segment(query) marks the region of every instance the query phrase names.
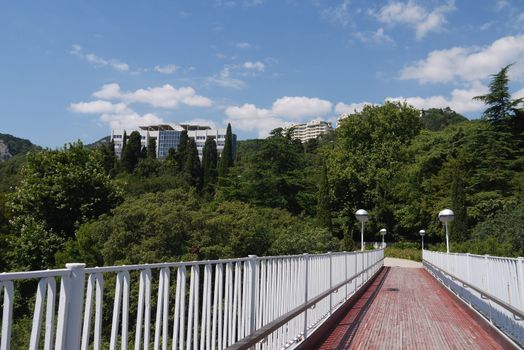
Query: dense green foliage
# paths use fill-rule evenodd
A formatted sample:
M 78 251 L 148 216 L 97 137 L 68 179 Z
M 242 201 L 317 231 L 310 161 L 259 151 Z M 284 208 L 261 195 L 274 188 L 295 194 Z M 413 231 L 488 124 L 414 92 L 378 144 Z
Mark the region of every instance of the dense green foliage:
M 16 265 L 20 268 L 40 269 L 53 265 L 54 252 L 58 251 L 65 240 L 75 238 L 75 231 L 85 221 L 96 218 L 101 214 L 107 212 L 119 203 L 120 197 L 119 191 L 105 174 L 101 153 L 88 150 L 79 143 L 67 146 L 63 149 L 53 151 L 47 150 L 29 154 L 21 173 L 22 178 L 15 190 L 7 196 L 13 230 L 18 233 L 13 239 L 10 253 L 16 257 Z

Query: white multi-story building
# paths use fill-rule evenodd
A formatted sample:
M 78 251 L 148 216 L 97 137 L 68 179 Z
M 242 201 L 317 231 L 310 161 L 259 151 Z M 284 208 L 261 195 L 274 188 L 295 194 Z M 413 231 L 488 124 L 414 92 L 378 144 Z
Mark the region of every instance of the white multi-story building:
M 314 139 L 323 134 L 333 131 L 332 124 L 328 122 L 320 120 L 313 120 L 309 122 L 301 124 L 294 124 L 284 129 L 287 131 L 289 130 L 293 139 L 300 139 L 303 143 L 311 139 Z
M 172 123 L 153 125 L 145 126 L 141 126 L 136 129 L 130 129 L 112 130 L 111 139 L 114 141 L 116 157 L 120 158 L 122 152 L 124 132 L 129 136 L 133 131 L 138 131 L 141 136 L 142 147 L 147 147 L 151 138 L 156 139 L 156 154 L 157 158 L 162 159 L 166 158 L 170 148 L 177 150 L 179 145 L 181 132 L 187 129 L 188 137 L 193 138 L 196 144 L 200 159 L 202 160 L 203 153 L 203 148 L 207 139 L 212 137 L 216 141 L 218 154 L 220 155 L 224 147 L 226 133 L 226 129 L 213 129 L 207 126 Z M 234 155 L 236 148 L 236 135 L 233 134 L 232 146 Z

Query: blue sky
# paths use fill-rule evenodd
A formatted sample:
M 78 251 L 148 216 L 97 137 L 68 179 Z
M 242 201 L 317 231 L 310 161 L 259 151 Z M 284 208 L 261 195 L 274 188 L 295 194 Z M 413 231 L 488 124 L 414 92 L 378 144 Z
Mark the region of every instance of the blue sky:
M 316 118 L 335 121 L 338 114 L 358 110 L 366 103 L 382 103 L 387 99 L 405 100 L 419 108 L 450 107 L 471 118 L 479 118 L 484 106 L 470 98 L 486 92 L 489 76 L 506 64 L 515 63 L 510 72 L 513 96 L 524 96 L 524 1 L 397 0 L 375 1 L 341 0 L 274 0 L 84 1 L 52 1 L 1 1 L 0 9 L 0 132 L 27 138 L 40 145 L 54 148 L 79 139 L 88 143 L 110 134 L 110 129 L 162 122 L 199 122 L 221 127 L 230 122 L 240 139 L 263 137 L 273 128 Z

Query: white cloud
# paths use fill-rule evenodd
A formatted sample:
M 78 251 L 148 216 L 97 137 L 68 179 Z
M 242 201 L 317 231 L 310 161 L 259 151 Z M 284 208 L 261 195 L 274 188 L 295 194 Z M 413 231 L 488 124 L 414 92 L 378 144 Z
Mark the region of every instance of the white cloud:
M 509 73 L 512 78 L 519 78 L 524 76 L 524 35 L 518 36 L 509 36 L 503 37 L 495 41 L 489 47 L 456 47 L 449 49 L 432 51 L 428 54 L 427 58 L 403 69 L 400 74 L 400 79 L 415 79 L 422 83 L 443 83 L 452 82 L 458 79 L 465 81 L 471 81 L 489 78 L 489 75 L 498 72 L 503 66 L 515 62 L 515 65 L 510 69 Z
M 166 122 L 163 119 L 151 113 L 141 115 L 135 112 L 131 111 L 130 113 L 116 114 L 103 114 L 100 116 L 100 120 L 105 123 L 110 125 L 111 129 L 132 129 L 136 128 L 140 126 L 148 125 L 161 124 Z
M 263 71 L 264 71 L 265 67 L 265 65 L 263 62 L 257 61 L 256 62 L 246 61 L 243 65 L 244 68 L 248 70 Z
M 101 100 L 96 100 L 96 101 L 73 103 L 71 103 L 69 107 L 71 111 L 78 113 L 89 114 L 94 114 L 117 113 L 126 113 L 130 111 L 125 103 L 120 103 L 114 104 L 110 102 Z
M 99 114 L 100 121 L 109 125 L 113 129 L 135 128 L 139 126 L 154 124 L 164 123 L 163 119 L 151 113 L 141 115 L 129 108 L 126 104 L 122 103 L 113 104 L 107 101 L 98 100 L 87 102 L 71 103 L 69 108 L 72 112 L 84 114 Z
M 348 104 L 340 102 L 336 104 L 335 108 L 335 112 L 338 114 L 351 114 L 361 112 L 365 105 L 375 105 L 374 103 L 366 102 L 352 103 Z
M 228 117 L 227 121 L 229 121 L 234 125 L 236 129 L 248 131 L 258 130 L 258 137 L 263 138 L 268 136 L 270 131 L 276 128 L 285 126 L 285 122 L 283 119 L 273 116 L 270 110 L 258 108 L 252 104 L 245 104 L 241 106 L 230 106 L 226 108 L 225 113 Z
M 410 0 L 406 2 L 393 1 L 382 7 L 375 16 L 380 22 L 392 25 L 401 24 L 409 26 L 414 28 L 417 40 L 424 38 L 430 31 L 442 31 L 446 22 L 446 14 L 451 11 L 455 10 L 454 0 L 449 0 L 443 5 L 437 7 L 430 11 L 416 3 L 414 0 Z
M 158 65 L 154 67 L 154 69 L 155 71 L 163 74 L 172 74 L 176 72 L 179 68 L 179 67 L 173 64 L 167 64 L 169 65 L 161 66 Z
M 234 46 L 240 49 L 247 49 L 252 47 L 252 45 L 250 43 L 246 42 L 237 42 L 239 43 L 235 43 Z
M 511 5 L 510 4 L 509 1 L 505 0 L 497 0 L 496 3 L 496 10 L 499 11 L 500 11 L 506 8 Z
M 324 9 L 321 14 L 323 18 L 328 20 L 331 22 L 345 27 L 351 23 L 350 0 L 343 0 L 340 4 L 336 6 L 330 7 Z
M 513 99 L 524 98 L 524 88 L 521 89 L 513 93 L 512 96 Z
M 95 92 L 93 96 L 103 99 L 116 99 L 131 103 L 142 103 L 149 104 L 154 107 L 171 109 L 177 107 L 181 104 L 196 107 L 209 107 L 214 103 L 210 99 L 197 94 L 193 88 L 187 87 L 175 88 L 169 84 L 158 87 L 143 89 L 139 89 L 135 91 L 125 92 L 121 91 L 120 86 L 115 83 L 104 85 L 100 90 Z
M 309 117 L 316 117 L 328 114 L 332 109 L 332 103 L 328 101 L 317 98 L 299 97 L 291 97 L 285 96 L 275 101 L 272 106 L 272 113 L 275 115 L 287 118 L 294 119 Z
M 357 39 L 364 43 L 374 43 L 378 44 L 383 43 L 391 43 L 394 41 L 386 34 L 385 34 L 384 30 L 382 27 L 375 30 L 377 31 L 371 32 L 356 32 L 354 35 Z
M 245 82 L 239 79 L 232 77 L 231 74 L 230 67 L 224 67 L 220 72 L 220 73 L 208 78 L 207 81 L 212 84 L 218 85 L 224 87 L 239 89 L 243 88 L 245 86 Z
M 109 66 L 117 70 L 122 71 L 129 71 L 129 65 L 116 59 L 105 59 L 98 56 L 92 53 L 83 53 L 83 49 L 80 45 L 74 44 L 70 53 L 83 59 L 91 63 L 101 66 Z
M 258 130 L 259 137 L 267 137 L 270 131 L 276 128 L 288 126 L 293 122 L 298 122 L 302 121 L 306 118 L 322 117 L 331 112 L 332 108 L 331 102 L 317 98 L 299 97 L 288 97 L 287 96 L 278 99 L 273 103 L 271 109 L 258 108 L 255 104 L 245 104 L 241 106 L 230 106 L 225 109 L 225 113 L 228 118 L 227 120 L 233 123 L 237 129 L 248 131 Z
M 207 126 L 211 127 L 213 129 L 217 129 L 218 127 L 215 121 L 207 119 L 199 118 L 195 118 L 190 120 L 180 122 L 180 124 L 193 124 Z
M 238 5 L 241 5 L 245 7 L 254 7 L 263 4 L 264 0 L 216 0 L 215 2 L 217 6 L 223 7 L 232 8 Z
M 387 97 L 385 101 L 404 101 L 419 109 L 440 108 L 449 107 L 459 113 L 468 113 L 481 111 L 485 108 L 484 104 L 480 101 L 473 100 L 473 97 L 482 95 L 488 92 L 488 88 L 479 82 L 473 82 L 471 86 L 467 89 L 455 89 L 451 92 L 451 96 L 449 98 L 440 95 L 427 97 L 422 97 L 418 96 L 412 97 Z

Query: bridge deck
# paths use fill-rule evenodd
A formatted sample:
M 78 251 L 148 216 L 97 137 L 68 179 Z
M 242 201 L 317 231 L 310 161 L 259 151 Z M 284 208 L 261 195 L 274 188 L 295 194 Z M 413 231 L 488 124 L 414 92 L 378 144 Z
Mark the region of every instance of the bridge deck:
M 319 348 L 324 350 L 331 349 L 499 349 L 507 347 L 493 331 L 479 324 L 470 312 L 422 268 L 386 268 L 370 287 L 325 339 Z

